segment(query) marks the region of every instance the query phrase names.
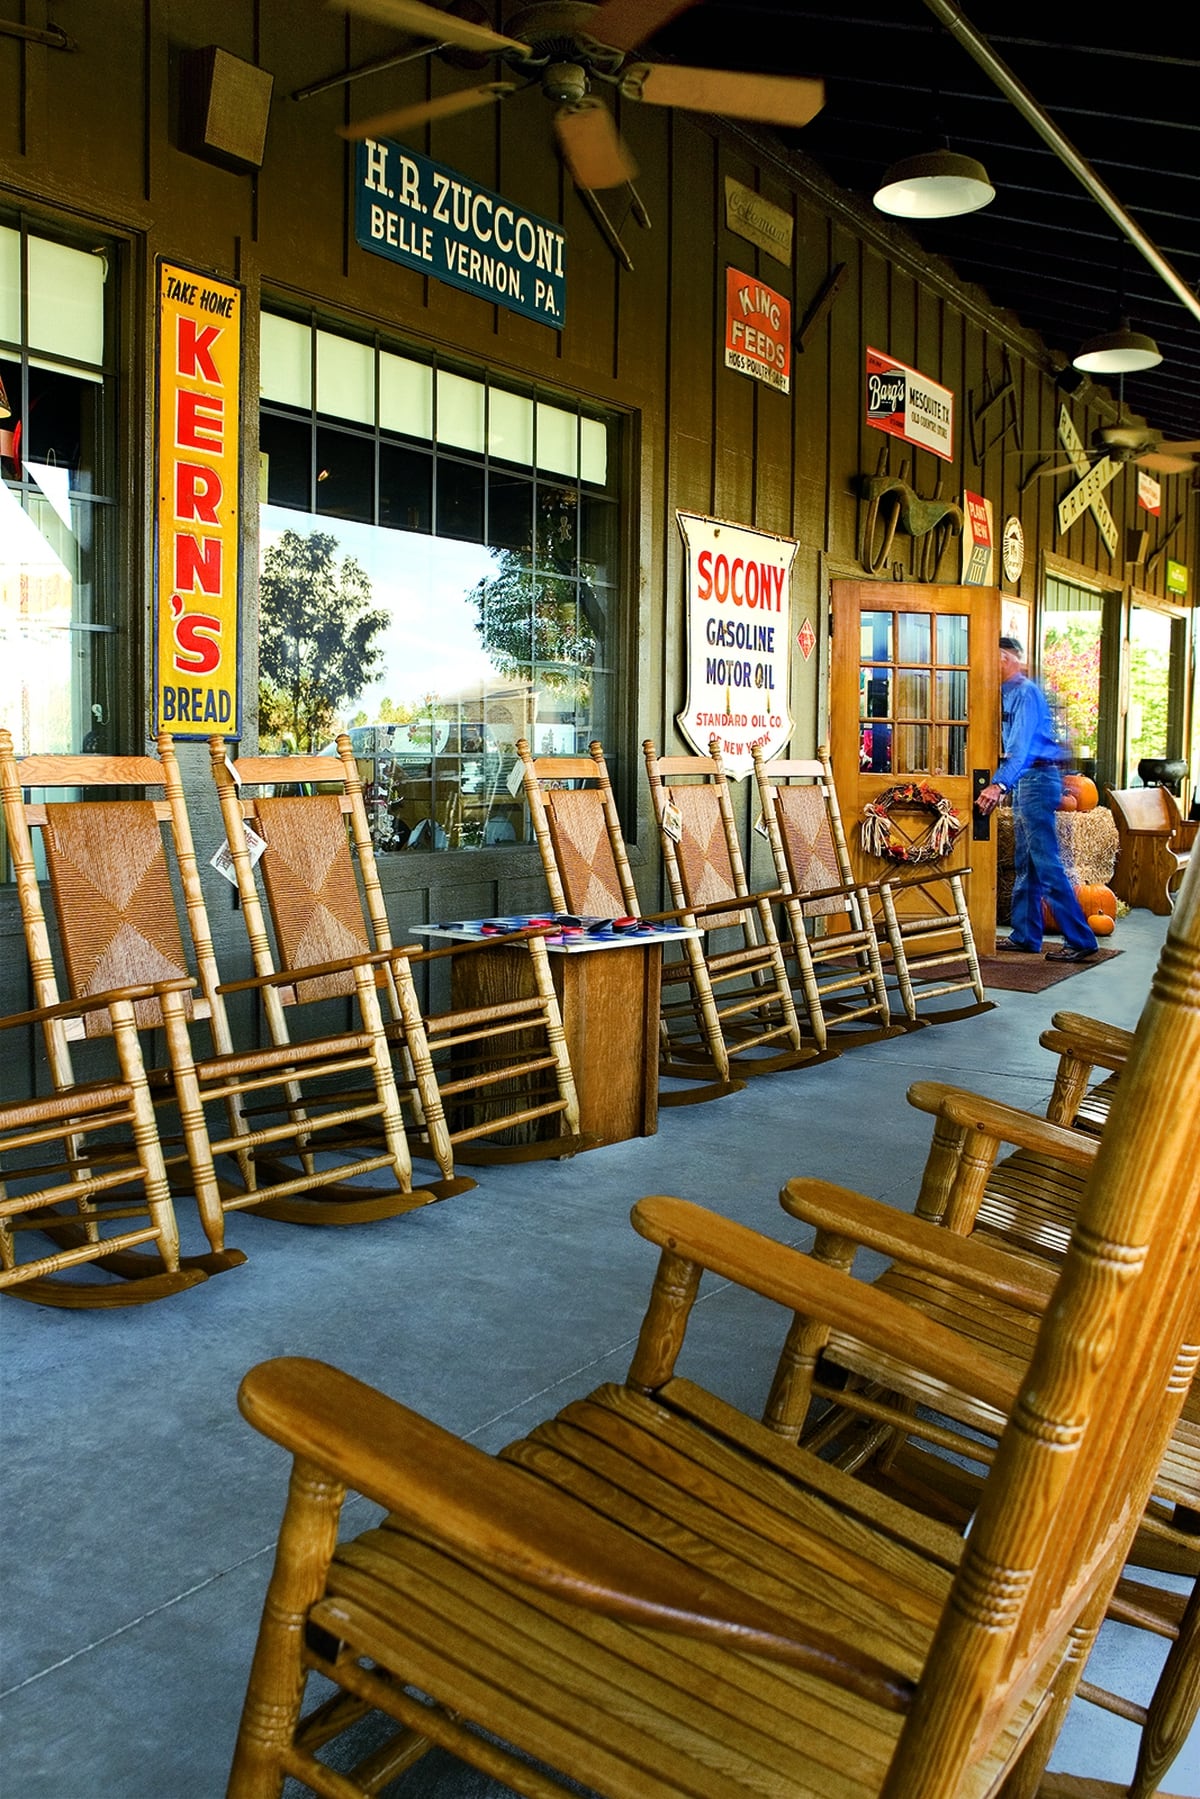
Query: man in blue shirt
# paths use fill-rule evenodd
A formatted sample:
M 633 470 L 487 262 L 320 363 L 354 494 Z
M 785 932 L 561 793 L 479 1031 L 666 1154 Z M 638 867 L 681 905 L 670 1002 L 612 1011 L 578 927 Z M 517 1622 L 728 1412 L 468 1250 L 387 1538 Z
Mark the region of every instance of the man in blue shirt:
M 990 813 L 1009 792 L 1013 798 L 1015 875 L 1011 906 L 1012 935 L 997 942 L 998 950 L 1037 953 L 1041 948 L 1044 924 L 1042 900 L 1048 901 L 1065 939 L 1063 947 L 1046 953 L 1048 961 L 1090 961 L 1099 947 L 1063 867 L 1054 818 L 1061 799 L 1065 752 L 1056 739 L 1046 698 L 1039 686 L 1025 675 L 1023 647 L 1016 638 L 1005 636 L 999 639 L 1002 713 L 1002 760 L 991 782 L 975 801 L 982 814 Z

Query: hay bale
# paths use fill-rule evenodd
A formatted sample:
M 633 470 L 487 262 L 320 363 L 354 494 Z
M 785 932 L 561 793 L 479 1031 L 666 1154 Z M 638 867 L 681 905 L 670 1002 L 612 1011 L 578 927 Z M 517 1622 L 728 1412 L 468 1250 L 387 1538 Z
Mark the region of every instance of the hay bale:
M 1115 868 L 1118 846 L 1118 834 L 1111 812 L 1100 806 L 1086 812 L 1059 812 L 1056 816 L 1056 830 L 1064 867 L 1074 887 L 1088 884 L 1109 885 Z M 1014 831 L 1011 805 L 1005 804 L 994 813 L 997 826 L 997 918 L 1003 923 L 1011 920 L 1011 896 L 1014 877 Z

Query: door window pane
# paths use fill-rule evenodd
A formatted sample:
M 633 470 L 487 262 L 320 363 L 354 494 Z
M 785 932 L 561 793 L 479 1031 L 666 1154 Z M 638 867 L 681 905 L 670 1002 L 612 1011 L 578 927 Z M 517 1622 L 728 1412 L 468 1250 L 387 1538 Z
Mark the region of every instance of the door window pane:
M 895 732 L 895 757 L 894 772 L 900 775 L 920 774 L 929 772 L 930 728 L 924 725 L 897 725 Z
M 928 614 L 900 613 L 897 618 L 898 640 L 897 658 L 905 662 L 929 662 L 931 658 L 931 621 Z
M 929 718 L 930 677 L 928 671 L 901 668 L 897 673 L 897 717 L 903 719 L 925 719 Z
M 892 657 L 892 612 L 863 612 L 860 617 L 860 656 L 863 661 L 890 661 Z
M 950 664 L 966 667 L 969 663 L 969 617 L 961 615 L 946 614 L 938 616 L 936 620 L 937 648 L 937 661 L 941 664 Z
M 967 715 L 968 677 L 965 670 L 948 672 L 939 669 L 935 681 L 935 716 L 940 720 L 965 720 Z

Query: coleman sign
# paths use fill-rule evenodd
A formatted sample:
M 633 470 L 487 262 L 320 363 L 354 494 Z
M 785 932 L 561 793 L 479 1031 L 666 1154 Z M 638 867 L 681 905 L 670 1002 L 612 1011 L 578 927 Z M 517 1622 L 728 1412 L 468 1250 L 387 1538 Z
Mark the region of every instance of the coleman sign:
M 789 301 L 756 279 L 728 266 L 726 312 L 725 365 L 766 383 L 785 393 L 790 392 L 791 348 L 791 310 Z
M 868 425 L 897 437 L 915 447 L 927 449 L 945 460 L 953 460 L 953 393 L 883 353 L 869 347 L 866 352 L 866 421 Z
M 356 159 L 355 228 L 358 246 L 560 330 L 564 328 L 566 239 L 561 228 L 466 180 L 457 173 L 397 144 L 366 139 L 358 144 Z
M 685 611 L 688 665 L 688 698 L 677 720 L 682 734 L 701 755 L 708 755 L 710 739 L 718 737 L 729 775 L 740 780 L 753 769 L 752 746 L 761 743 L 772 758 L 787 744 L 793 727 L 788 705 L 790 630 L 790 573 L 797 542 L 719 521 L 678 513 L 686 550 Z
M 240 734 L 239 679 L 239 580 L 238 525 L 241 293 L 237 287 L 163 262 L 159 266 L 157 556 L 154 725 L 185 738 Z

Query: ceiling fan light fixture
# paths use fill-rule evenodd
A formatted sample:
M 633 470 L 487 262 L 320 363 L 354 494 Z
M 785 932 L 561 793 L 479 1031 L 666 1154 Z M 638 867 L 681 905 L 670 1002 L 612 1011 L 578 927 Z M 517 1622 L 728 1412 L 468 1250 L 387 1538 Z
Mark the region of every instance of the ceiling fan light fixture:
M 1117 329 L 1095 336 L 1084 343 L 1073 359 L 1073 366 L 1088 373 L 1109 375 L 1143 371 L 1157 366 L 1163 359 L 1156 343 L 1147 335 L 1131 330 L 1128 320 L 1122 319 Z
M 976 160 L 943 147 L 899 161 L 889 168 L 872 200 L 878 210 L 902 218 L 927 219 L 958 216 L 978 210 L 990 203 L 996 192 L 983 165 Z

